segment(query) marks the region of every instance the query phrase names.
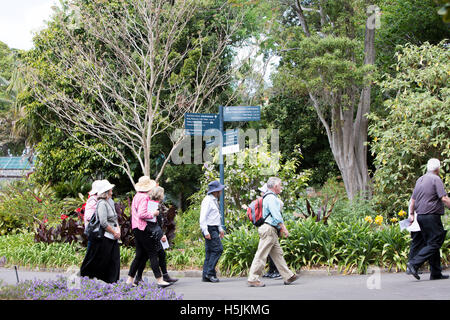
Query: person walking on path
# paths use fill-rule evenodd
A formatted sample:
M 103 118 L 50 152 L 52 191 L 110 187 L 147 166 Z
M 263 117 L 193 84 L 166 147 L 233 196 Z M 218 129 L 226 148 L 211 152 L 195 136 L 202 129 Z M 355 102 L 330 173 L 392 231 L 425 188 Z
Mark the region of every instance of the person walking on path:
M 282 278 L 272 259 L 269 253 L 268 260 L 269 269 L 267 273 L 262 276 L 265 277 L 273 279 L 280 279 Z M 261 192 L 261 197 L 263 197 L 268 190 L 267 187 L 267 183 L 266 183 L 261 187 L 257 189 Z M 283 204 L 281 200 L 278 198 L 277 198 L 280 202 L 280 205 L 282 209 Z
M 224 230 L 222 229 L 220 212 L 218 203 L 221 193 L 225 187 L 217 181 L 214 181 L 208 184 L 208 192 L 201 204 L 200 219 L 199 218 L 200 227 L 205 239 L 205 257 L 202 275 L 202 281 L 215 283 L 219 282 L 215 269 L 218 262 L 223 251 L 223 246 L 221 240 L 224 236 Z
M 270 255 L 282 277 L 285 285 L 289 285 L 298 279 L 298 276 L 289 269 L 283 256 L 283 252 L 279 243 L 279 233 L 283 234 L 286 238 L 290 235 L 285 226 L 280 210 L 280 203 L 277 199 L 277 195 L 281 193 L 282 189 L 281 183 L 281 179 L 274 177 L 270 177 L 267 182 L 267 186 L 268 190 L 263 201 L 263 216 L 266 220 L 258 229 L 258 233 L 260 238 L 257 251 L 252 262 L 249 273 L 248 282 L 249 287 L 264 287 L 265 285 L 260 281 L 260 277 L 263 271 L 268 256 Z
M 82 277 L 86 276 L 90 278 L 96 278 L 104 281 L 108 283 L 114 283 L 118 281 L 120 276 L 120 250 L 118 242 L 121 235 L 117 215 L 112 198 L 112 190 L 114 186 L 106 180 L 102 180 L 97 189 L 97 204 L 96 211 L 100 224 L 104 231 L 104 235 L 99 239 L 90 239 L 90 245 L 86 253 L 86 255 L 80 268 L 80 274 Z
M 406 273 L 414 276 L 418 281 L 420 277 L 417 270 L 422 266 L 424 262 L 428 261 L 430 266 L 430 280 L 449 279 L 449 275 L 443 275 L 441 267 L 440 249 L 445 239 L 447 230 L 444 230 L 441 218 L 445 211 L 444 205 L 450 208 L 450 199 L 445 191 L 443 182 L 439 176 L 440 167 L 440 163 L 438 159 L 430 159 L 427 164 L 427 173 L 419 178 L 416 183 L 411 199 L 409 211 L 409 218 L 412 223 L 414 220 L 414 212 L 417 212 L 417 219 L 425 244 L 408 262 Z
M 160 242 L 169 242 L 164 232 L 164 217 L 168 209 L 164 206 L 163 202 L 164 198 L 164 188 L 157 186 L 150 191 L 150 199 L 159 202 L 158 209 L 159 213 L 157 217 L 157 224 L 155 227 L 154 222 L 147 222 L 150 228 L 157 229 L 158 231 L 151 233 L 155 235 L 158 234 L 162 234 L 162 237 L 158 237 L 156 245 L 158 246 L 158 252 L 159 267 L 163 276 L 163 280 L 169 283 L 174 283 L 179 280 L 176 278 L 171 278 L 168 273 L 167 268 L 166 254 L 165 250 Z M 141 280 L 142 282 L 142 276 L 145 269 L 147 260 L 142 258 L 142 262 L 138 269 L 134 284 L 138 285 Z
M 141 176 L 135 187 L 137 194 L 133 197 L 131 208 L 132 230 L 135 237 L 136 251 L 136 255 L 130 267 L 127 282 L 129 284 L 133 284 L 136 273 L 139 267 L 149 259 L 153 273 L 157 281 L 158 287 L 163 288 L 172 284 L 164 281 L 159 267 L 158 250 L 159 240 L 162 236 L 156 241 L 154 236 L 152 235 L 152 231 L 148 225 L 146 219 L 152 219 L 158 216 L 159 212 L 148 212 L 148 206 L 150 199 L 149 193 L 158 184 L 147 176 Z

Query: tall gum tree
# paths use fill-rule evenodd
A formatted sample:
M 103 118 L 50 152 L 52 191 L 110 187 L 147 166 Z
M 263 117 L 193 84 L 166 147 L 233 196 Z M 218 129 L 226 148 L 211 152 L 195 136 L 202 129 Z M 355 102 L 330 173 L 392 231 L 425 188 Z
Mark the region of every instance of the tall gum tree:
M 282 0 L 278 24 L 274 29 L 277 34 L 275 50 L 282 58 L 274 81 L 279 90 L 286 86 L 308 96 L 326 132 L 333 155 L 341 174 L 349 200 L 359 195 L 370 198 L 372 193 L 367 161 L 367 142 L 368 120 L 366 116 L 370 111 L 372 82 L 371 78 L 374 73 L 375 50 L 374 41 L 378 18 L 377 8 L 365 2 L 348 0 L 338 1 L 312 1 Z

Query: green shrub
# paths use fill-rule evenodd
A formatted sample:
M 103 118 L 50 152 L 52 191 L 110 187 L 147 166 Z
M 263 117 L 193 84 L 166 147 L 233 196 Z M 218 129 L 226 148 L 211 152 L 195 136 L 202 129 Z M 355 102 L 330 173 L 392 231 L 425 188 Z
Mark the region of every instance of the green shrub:
M 32 230 L 35 223 L 47 219 L 51 223 L 55 223 L 59 221 L 62 213 L 64 213 L 63 204 L 61 201 L 57 200 L 54 193 L 49 186 L 41 186 L 29 181 L 14 181 L 3 188 L 0 192 L 0 235 L 11 234 L 16 233 L 22 229 Z
M 234 230 L 223 239 L 223 245 L 224 249 L 219 265 L 221 272 L 225 273 L 231 276 L 236 275 L 241 275 L 248 271 L 250 268 L 252 261 L 257 249 L 259 240 L 257 229 L 254 227 L 249 229 L 243 226 L 235 230 Z
M 405 270 L 409 252 L 410 236 L 408 232 L 401 232 L 398 225 L 367 223 L 363 218 L 355 219 L 351 221 L 335 221 L 331 220 L 329 224 L 317 223 L 313 218 L 286 221 L 286 225 L 290 233 L 289 238 L 280 238 L 280 243 L 288 266 L 293 270 L 299 270 L 303 267 L 321 267 L 325 266 L 329 268 L 337 267 L 342 273 L 366 273 L 369 266 L 373 265 L 397 271 Z M 220 271 L 230 275 L 244 275 L 248 272 L 257 249 L 259 238 L 255 227 L 249 228 L 241 227 L 226 236 L 223 242 L 224 250 L 220 263 Z M 441 250 L 442 263 L 448 263 L 450 256 L 450 236 L 447 237 Z
M 80 266 L 86 253 L 86 248 L 82 247 L 80 243 L 75 242 L 71 243 L 58 243 L 56 242 L 49 244 L 42 242 L 37 243 L 33 241 L 34 234 L 30 233 L 25 233 L 21 234 L 0 236 L 0 257 L 5 257 L 8 265 L 19 265 L 27 267 L 54 268 L 66 268 L 70 266 Z M 121 267 L 129 266 L 134 258 L 135 254 L 135 249 L 121 246 L 120 249 L 121 263 Z

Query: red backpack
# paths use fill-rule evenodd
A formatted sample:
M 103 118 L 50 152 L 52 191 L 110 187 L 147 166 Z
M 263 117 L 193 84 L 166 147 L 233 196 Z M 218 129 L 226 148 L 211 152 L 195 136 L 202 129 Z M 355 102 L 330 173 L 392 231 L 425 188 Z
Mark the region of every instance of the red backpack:
M 251 202 L 247 209 L 247 215 L 249 219 L 254 225 L 258 227 L 262 225 L 267 217 L 263 219 L 263 199 L 266 195 L 270 194 L 268 193 L 263 196 L 264 197 L 259 197 L 255 200 Z

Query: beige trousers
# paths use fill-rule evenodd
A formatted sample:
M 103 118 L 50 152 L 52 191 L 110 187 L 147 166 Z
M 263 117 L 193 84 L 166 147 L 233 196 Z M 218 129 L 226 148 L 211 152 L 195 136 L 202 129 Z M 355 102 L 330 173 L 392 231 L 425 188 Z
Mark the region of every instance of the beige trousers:
M 290 271 L 283 256 L 283 252 L 278 240 L 277 230 L 273 227 L 267 224 L 264 224 L 258 228 L 259 237 L 260 237 L 258 248 L 253 260 L 249 273 L 248 281 L 259 281 L 265 266 L 269 254 L 282 277 L 286 281 L 295 274 L 291 271 Z

